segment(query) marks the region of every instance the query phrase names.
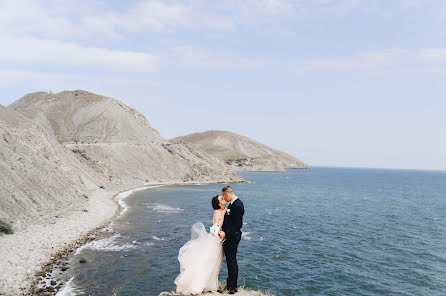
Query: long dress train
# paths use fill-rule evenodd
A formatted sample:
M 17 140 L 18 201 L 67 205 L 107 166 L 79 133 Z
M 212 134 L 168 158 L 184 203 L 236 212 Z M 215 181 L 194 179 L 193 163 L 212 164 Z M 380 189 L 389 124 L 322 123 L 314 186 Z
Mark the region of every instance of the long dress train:
M 192 226 L 191 239 L 182 246 L 179 251 L 178 259 L 180 263 L 180 273 L 177 277 L 174 282 L 176 286 L 176 292 L 185 295 L 195 295 L 210 291 L 216 291 L 218 288 L 218 275 L 222 265 L 223 253 L 222 243 L 219 237 L 207 232 L 203 223 L 197 222 Z

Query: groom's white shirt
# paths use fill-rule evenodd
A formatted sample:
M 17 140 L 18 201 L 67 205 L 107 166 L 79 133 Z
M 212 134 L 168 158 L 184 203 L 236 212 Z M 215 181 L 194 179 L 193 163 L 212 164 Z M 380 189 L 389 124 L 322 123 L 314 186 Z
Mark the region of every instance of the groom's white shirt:
M 229 202 L 229 206 L 230 205 L 237 199 L 238 199 L 238 197 L 237 195 L 234 199 Z

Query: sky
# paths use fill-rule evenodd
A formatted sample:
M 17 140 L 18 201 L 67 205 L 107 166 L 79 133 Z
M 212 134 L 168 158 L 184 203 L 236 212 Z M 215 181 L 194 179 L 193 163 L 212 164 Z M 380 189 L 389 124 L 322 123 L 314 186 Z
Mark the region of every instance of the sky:
M 436 0 L 211 0 L 171 1 L 149 0 L 126 1 L 24 0 L 0 1 L 0 104 L 7 106 L 29 92 L 81 89 L 116 98 L 144 114 L 165 139 L 210 129 L 228 130 L 244 135 L 291 154 L 313 166 L 328 166 L 446 170 L 446 45 L 446 1 Z

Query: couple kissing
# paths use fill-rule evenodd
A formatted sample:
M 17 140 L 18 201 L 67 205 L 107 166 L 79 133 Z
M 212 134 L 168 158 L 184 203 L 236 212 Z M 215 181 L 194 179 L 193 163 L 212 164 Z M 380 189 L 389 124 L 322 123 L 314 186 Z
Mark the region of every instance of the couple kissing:
M 197 295 L 206 292 L 213 292 L 217 291 L 222 293 L 226 291 L 230 294 L 235 294 L 237 290 L 238 267 L 237 260 L 237 253 L 238 247 L 242 234 L 241 229 L 243 225 L 244 206 L 242 201 L 235 194 L 233 189 L 229 186 L 225 186 L 222 190 L 220 195 L 213 197 L 211 201 L 212 207 L 214 209 L 213 224 L 208 234 L 203 223 L 199 222 L 195 223 L 192 227 L 191 240 L 188 241 L 180 248 L 178 258 L 180 265 L 180 273 L 176 278 L 174 282 L 176 286 L 176 293 L 184 295 Z M 226 262 L 228 271 L 228 277 L 226 281 L 226 288 L 218 290 L 218 277 L 222 264 L 223 254 L 226 258 Z

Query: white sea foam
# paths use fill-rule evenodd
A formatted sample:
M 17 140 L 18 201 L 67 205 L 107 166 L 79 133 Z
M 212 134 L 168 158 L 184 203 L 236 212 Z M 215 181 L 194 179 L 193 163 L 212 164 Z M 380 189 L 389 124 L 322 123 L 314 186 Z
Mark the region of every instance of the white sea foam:
M 164 241 L 166 239 L 164 238 L 160 238 L 156 236 L 152 236 L 153 239 L 160 241 Z
M 251 237 L 248 235 L 252 234 L 249 232 L 242 232 L 242 238 L 246 240 L 251 240 Z
M 88 243 L 80 247 L 76 250 L 75 255 L 79 254 L 83 249 L 99 250 L 108 251 L 126 251 L 137 247 L 135 243 L 131 244 L 117 245 L 115 241 L 119 236 L 120 238 L 120 234 L 116 234 L 112 236 L 111 237 L 99 240 L 95 240 Z
M 113 227 L 115 223 L 113 220 L 112 222 L 111 222 L 106 226 L 108 227 L 105 227 L 99 230 L 99 232 L 101 232 L 112 231 L 113 229 Z
M 177 213 L 183 211 L 183 209 L 179 208 L 175 208 L 168 205 L 160 204 L 154 204 L 152 205 L 148 205 L 147 208 L 151 209 L 156 212 L 165 213 Z
M 133 193 L 138 191 L 145 190 L 145 189 L 158 187 L 161 185 L 151 185 L 153 186 L 149 186 L 141 187 L 133 189 L 119 193 L 115 198 L 119 204 L 123 209 L 119 216 L 120 217 L 127 211 L 128 207 L 126 203 L 125 204 L 124 199 Z
M 79 293 L 79 291 L 73 287 L 72 280 L 73 282 L 74 277 L 71 277 L 70 279 L 62 288 L 56 295 L 57 296 L 71 296 L 78 295 Z

